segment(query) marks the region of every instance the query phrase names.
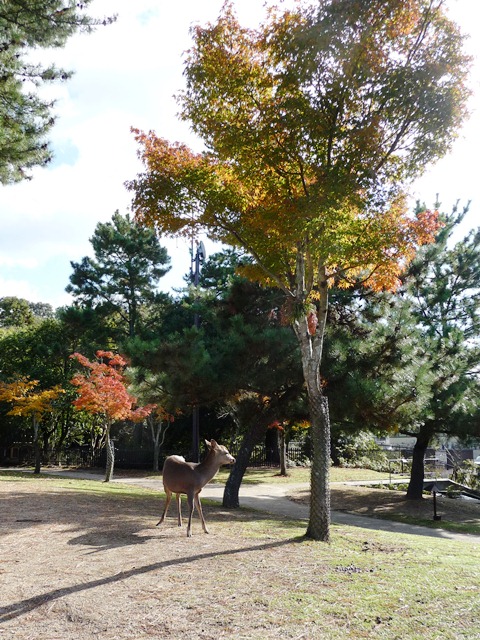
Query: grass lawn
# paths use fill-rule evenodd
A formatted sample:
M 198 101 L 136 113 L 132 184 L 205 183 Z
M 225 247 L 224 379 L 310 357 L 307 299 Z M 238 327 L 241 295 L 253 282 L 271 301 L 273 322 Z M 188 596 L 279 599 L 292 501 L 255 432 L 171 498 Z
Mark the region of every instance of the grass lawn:
M 220 505 L 207 504 L 204 509 L 211 535 L 204 535 L 196 516 L 191 540 L 171 516 L 162 528 L 155 528 L 161 508 L 158 492 L 125 485 L 28 475 L 0 474 L 0 521 L 2 548 L 0 560 L 0 636 L 6 640 L 26 640 L 33 637 L 66 640 L 165 639 L 174 638 L 208 640 L 223 638 L 239 640 L 275 639 L 344 640 L 365 638 L 383 640 L 480 640 L 480 544 L 380 532 L 344 526 L 333 526 L 331 545 L 303 539 L 303 526 L 252 511 L 224 511 Z
M 304 468 L 296 467 L 288 470 L 288 476 L 280 476 L 277 468 L 249 468 L 246 473 L 243 479 L 243 483 L 248 484 L 267 483 L 265 484 L 278 483 L 293 484 L 297 483 L 310 482 L 310 468 Z M 348 468 L 331 467 L 330 472 L 330 482 L 337 482 L 375 480 L 384 480 L 389 478 L 389 474 L 385 472 L 379 472 L 366 469 Z M 215 480 L 221 482 L 225 482 L 228 477 L 229 470 L 225 468 L 221 468 Z M 406 476 L 394 475 L 395 478 L 408 477 Z

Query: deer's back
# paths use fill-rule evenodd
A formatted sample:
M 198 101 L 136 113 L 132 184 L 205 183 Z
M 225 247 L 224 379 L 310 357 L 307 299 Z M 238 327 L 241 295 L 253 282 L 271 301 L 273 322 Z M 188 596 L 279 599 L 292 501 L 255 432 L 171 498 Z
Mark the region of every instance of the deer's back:
M 186 493 L 190 490 L 200 490 L 203 485 L 202 480 L 199 475 L 195 470 L 198 465 L 197 463 L 187 462 L 183 457 L 174 455 L 166 458 L 163 468 L 163 484 L 165 488 L 175 493 Z

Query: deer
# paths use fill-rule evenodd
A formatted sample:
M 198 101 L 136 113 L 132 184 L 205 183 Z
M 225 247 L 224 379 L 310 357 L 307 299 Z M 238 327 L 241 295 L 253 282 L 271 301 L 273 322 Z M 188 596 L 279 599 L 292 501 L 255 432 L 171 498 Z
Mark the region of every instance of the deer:
M 205 485 L 213 479 L 221 466 L 234 463 L 235 459 L 228 451 L 226 447 L 213 440 L 205 440 L 208 450 L 206 458 L 200 463 L 187 462 L 184 457 L 177 455 L 168 456 L 165 460 L 163 468 L 163 484 L 166 497 L 163 514 L 156 526 L 161 525 L 166 517 L 173 493 L 176 494 L 178 517 L 178 526 L 182 528 L 181 501 L 181 495 L 186 493 L 189 510 L 187 537 L 191 537 L 192 516 L 196 505 L 202 525 L 203 531 L 207 534 L 209 533 L 204 518 L 199 495 Z

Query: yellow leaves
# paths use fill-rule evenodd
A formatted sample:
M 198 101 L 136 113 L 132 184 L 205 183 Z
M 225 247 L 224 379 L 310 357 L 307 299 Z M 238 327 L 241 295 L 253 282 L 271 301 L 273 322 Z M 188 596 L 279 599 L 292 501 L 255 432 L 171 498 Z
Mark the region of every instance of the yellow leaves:
M 435 146 L 448 139 L 452 130 L 449 120 L 440 127 L 425 106 L 438 97 L 438 87 L 422 81 L 423 74 L 408 66 L 414 46 L 417 67 L 430 77 L 434 69 L 427 31 L 439 30 L 431 15 L 421 13 L 427 5 L 420 0 L 373 0 L 366 6 L 364 0 L 337 1 L 310 8 L 300 2 L 294 10 L 269 10 L 266 23 L 254 31 L 241 27 L 229 2 L 225 4 L 216 23 L 192 30 L 194 41 L 185 67 L 186 87 L 180 98 L 183 119 L 189 121 L 210 152 L 197 154 L 185 146 L 133 129 L 146 171 L 126 186 L 134 193 L 133 209 L 138 220 L 169 236 L 188 235 L 194 231 L 206 231 L 211 238 L 243 249 L 254 257 L 257 266 L 244 268 L 243 275 L 266 284 L 279 286 L 305 301 L 310 294 L 321 291 L 320 263 L 326 270 L 329 286 L 349 286 L 354 280 L 376 289 L 396 289 L 403 271 L 421 244 L 432 241 L 439 226 L 436 212 L 426 212 L 415 219 L 407 214 L 404 198 L 392 199 L 403 182 L 435 155 Z M 418 95 L 413 103 L 409 91 L 413 77 Z M 438 63 L 451 59 L 443 53 Z
M 24 376 L 11 383 L 0 382 L 0 401 L 12 402 L 19 398 L 25 397 L 29 392 L 37 386 L 39 382 L 35 380 L 30 380 Z
M 59 385 L 53 387 L 42 391 L 35 392 L 35 390 L 40 382 L 26 378 L 20 378 L 11 383 L 0 383 L 0 401 L 4 401 L 13 405 L 8 414 L 19 416 L 34 416 L 39 422 L 44 415 L 53 411 L 55 402 L 61 394 L 65 393 L 64 389 Z

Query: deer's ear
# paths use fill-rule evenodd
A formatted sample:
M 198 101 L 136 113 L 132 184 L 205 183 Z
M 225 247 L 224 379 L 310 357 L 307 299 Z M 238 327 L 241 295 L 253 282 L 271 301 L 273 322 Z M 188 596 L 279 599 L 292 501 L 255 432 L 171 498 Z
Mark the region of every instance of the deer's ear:
M 211 445 L 212 446 L 210 441 L 206 440 L 205 439 L 205 443 L 209 449 L 210 447 L 211 449 Z
M 218 445 L 217 443 L 213 438 L 210 443 L 211 448 L 215 448 L 219 446 Z

